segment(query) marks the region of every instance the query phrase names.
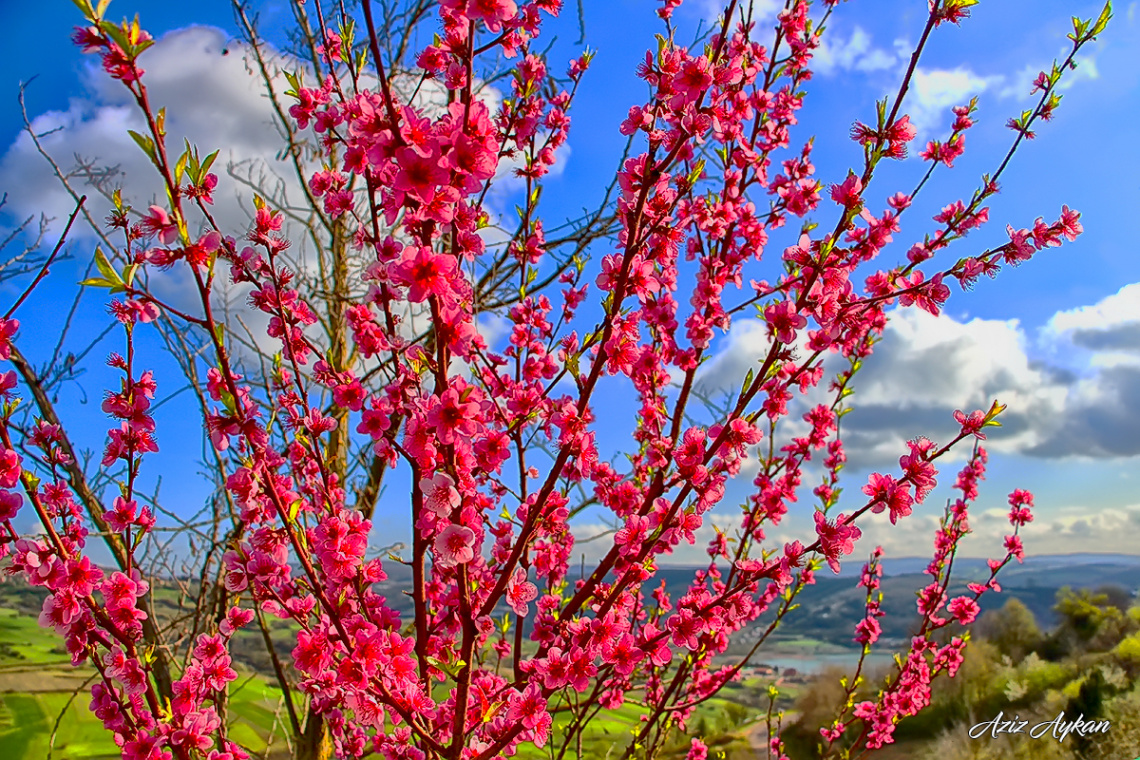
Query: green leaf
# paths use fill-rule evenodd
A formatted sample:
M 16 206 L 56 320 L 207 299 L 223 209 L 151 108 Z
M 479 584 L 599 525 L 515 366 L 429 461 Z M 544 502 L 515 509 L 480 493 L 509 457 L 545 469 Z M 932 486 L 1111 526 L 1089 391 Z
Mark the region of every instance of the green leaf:
M 106 21 L 100 21 L 99 28 L 126 52 L 131 47 L 130 43 L 123 29 L 114 23 Z
M 467 664 L 462 660 L 458 660 L 453 664 L 450 665 L 428 655 L 426 659 L 429 664 L 438 669 L 446 673 L 454 679 L 459 678 L 459 671 Z
M 102 251 L 100 247 L 97 247 L 95 253 L 95 262 L 98 270 L 103 277 L 114 286 L 121 286 L 124 284 L 118 273 L 113 267 Z
M 150 159 L 152 163 L 157 164 L 155 145 L 152 139 L 133 130 L 128 130 L 129 134 L 136 143 Z
M 1106 4 L 1100 15 L 1089 32 L 1089 38 L 1095 37 L 1103 32 L 1112 17 L 1112 9 L 1111 0 L 1109 0 Z
M 1085 34 L 1087 27 L 1087 22 L 1083 21 L 1079 18 L 1074 16 L 1072 20 L 1074 32 L 1071 34 L 1067 37 L 1075 42 L 1081 41 Z
M 984 420 L 987 424 L 992 422 L 1000 427 L 1000 423 L 996 423 L 996 419 L 1008 406 L 1000 404 L 995 400 L 985 416 Z
M 79 286 L 94 287 L 103 287 L 108 288 L 113 287 L 114 284 L 102 278 L 89 278 L 79 282 Z
M 181 184 L 182 178 L 185 172 L 185 171 L 189 157 L 189 152 L 183 152 L 176 163 L 174 170 L 174 174 L 175 184 Z
M 301 88 L 301 81 L 303 77 L 303 72 L 293 73 L 285 70 L 284 75 L 291 88 L 292 89 L 284 94 L 299 97 L 299 91 Z
M 692 170 L 687 177 L 688 183 L 691 186 L 696 184 L 699 180 L 704 171 L 705 165 L 705 159 L 699 159 L 694 165 Z
M 200 179 L 204 179 L 205 175 L 208 173 L 219 153 L 216 149 L 214 152 L 208 155 L 201 165 L 200 174 Z
M 29 470 L 23 470 L 22 475 L 25 485 L 26 490 L 34 492 L 37 490 L 41 482 L 40 478 Z

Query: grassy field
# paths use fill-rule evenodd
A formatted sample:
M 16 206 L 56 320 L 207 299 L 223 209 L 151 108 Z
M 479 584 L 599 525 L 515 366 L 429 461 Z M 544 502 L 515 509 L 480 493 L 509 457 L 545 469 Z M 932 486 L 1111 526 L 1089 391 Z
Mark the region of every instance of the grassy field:
M 89 679 L 95 671 L 87 667 L 73 668 L 60 640 L 51 630 L 41 628 L 29 610 L 0 609 L 0 760 L 109 760 L 120 756 L 116 746 L 97 718 L 89 710 Z M 289 756 L 284 738 L 286 718 L 279 689 L 265 677 L 246 671 L 232 687 L 227 716 L 230 737 L 258 756 L 268 753 L 273 760 Z M 697 726 L 708 736 L 718 736 L 717 748 L 744 750 L 741 728 L 757 714 L 755 695 L 766 693 L 766 683 L 731 684 L 724 692 L 725 699 L 714 699 L 698 707 L 689 721 L 690 731 Z M 590 723 L 582 738 L 583 755 L 605 757 L 608 751 L 626 747 L 644 711 L 631 694 L 630 702 L 615 711 L 599 713 Z M 530 760 L 549 757 L 548 751 L 530 747 L 520 748 L 520 757 Z M 558 715 L 552 732 L 556 737 L 568 719 Z M 683 756 L 688 740 L 667 755 Z
M 49 691 L 0 693 L 0 755 L 6 760 L 43 760 L 50 757 L 65 760 L 101 760 L 120 756 L 115 744 L 100 722 L 88 709 L 89 697 L 86 687 L 76 692 Z M 279 721 L 283 717 L 278 710 L 281 703 L 279 690 L 257 675 L 250 675 L 237 682 L 232 692 L 227 716 L 230 737 L 259 756 L 263 755 L 275 736 L 273 757 L 286 750 Z
M 89 710 L 89 679 L 95 671 L 87 667 L 73 668 L 60 640 L 53 631 L 41 628 L 35 618 L 9 609 L 0 609 L 0 756 L 5 760 L 44 760 L 49 757 L 64 760 L 100 760 L 120 757 L 117 747 L 98 719 Z M 256 674 L 245 674 L 232 686 L 227 716 L 231 738 L 261 756 L 276 736 L 275 747 L 285 751 L 280 722 L 281 693 L 277 687 Z
M 107 760 L 120 757 L 117 749 L 99 721 L 89 712 L 87 690 L 82 688 L 73 699 L 73 693 L 52 691 L 0 694 L 0 756 L 5 760 L 44 760 L 49 757 L 64 760 Z M 280 692 L 259 676 L 249 675 L 237 683 L 231 696 L 228 719 L 231 738 L 259 756 L 264 753 L 275 736 L 273 757 L 286 750 L 281 733 Z M 625 747 L 631 737 L 631 732 L 639 723 L 643 708 L 630 702 L 616 711 L 601 714 L 589 724 L 582 741 L 583 755 L 604 757 L 608 749 Z M 699 725 L 709 735 L 727 735 L 740 728 L 749 712 L 736 703 L 722 699 L 714 699 L 701 706 L 691 719 L 691 725 Z M 537 759 L 547 757 L 546 752 L 530 746 L 520 748 L 519 757 Z M 567 723 L 564 717 L 555 722 L 554 735 Z
M 120 756 L 116 746 L 101 724 L 87 709 L 88 699 L 81 695 L 73 700 L 69 693 L 55 692 L 21 694 L 9 693 L 0 695 L 0 745 L 6 758 L 13 760 L 40 759 L 51 757 L 64 759 L 79 758 L 98 760 L 116 758 Z
M 35 617 L 21 614 L 14 609 L 0 609 L 0 667 L 21 663 L 33 663 L 39 665 L 69 665 L 70 659 L 63 646 L 62 640 L 50 630 L 42 628 Z

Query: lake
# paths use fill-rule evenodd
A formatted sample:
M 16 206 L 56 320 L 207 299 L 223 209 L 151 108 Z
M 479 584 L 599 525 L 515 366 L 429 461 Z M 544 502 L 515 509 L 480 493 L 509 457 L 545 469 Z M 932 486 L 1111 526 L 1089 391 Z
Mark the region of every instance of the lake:
M 820 672 L 831 665 L 845 669 L 848 673 L 852 673 L 859 659 L 860 651 L 849 652 L 805 655 L 801 656 L 790 654 L 759 655 L 753 660 L 753 664 L 758 665 L 762 664 L 777 667 L 781 673 L 787 668 L 794 668 L 800 673 L 814 674 Z M 873 652 L 867 655 L 864 665 L 864 673 L 872 671 L 881 666 L 893 664 L 893 654 Z

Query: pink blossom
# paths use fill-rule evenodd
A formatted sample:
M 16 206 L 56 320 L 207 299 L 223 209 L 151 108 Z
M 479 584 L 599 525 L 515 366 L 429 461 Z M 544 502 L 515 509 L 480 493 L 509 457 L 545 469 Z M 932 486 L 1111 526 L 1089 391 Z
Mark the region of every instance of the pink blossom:
M 0 490 L 0 521 L 4 521 L 13 519 L 23 504 L 23 499 L 20 494 L 5 490 Z
M 442 567 L 447 567 L 470 562 L 474 557 L 474 549 L 475 533 L 469 527 L 451 524 L 445 527 L 436 539 L 434 545 L 436 560 Z
M 461 498 L 453 479 L 448 474 L 440 472 L 429 478 L 422 479 L 419 484 L 423 497 L 424 507 L 441 519 L 448 519 L 452 511 L 461 504 Z
M 537 597 L 538 593 L 536 585 L 526 580 L 526 571 L 519 567 L 507 587 L 507 601 L 514 612 L 521 617 L 525 617 L 529 609 L 528 603 Z
M 846 515 L 841 514 L 834 523 L 829 522 L 822 511 L 816 510 L 814 514 L 815 525 L 820 545 L 820 551 L 826 558 L 829 566 L 834 573 L 838 574 L 840 570 L 839 557 L 854 552 L 854 542 L 860 538 L 862 534 L 860 529 L 852 523 L 849 523 Z
M 12 339 L 18 329 L 20 324 L 18 320 L 12 319 L 0 319 L 0 359 L 7 360 L 11 358 L 12 344 Z
M 976 619 L 979 611 L 979 607 L 973 599 L 965 596 L 960 596 L 951 600 L 947 606 L 948 612 L 955 617 L 958 622 L 963 625 L 968 625 Z
M 157 235 L 162 245 L 170 245 L 178 239 L 179 231 L 177 223 L 164 208 L 155 205 L 151 205 L 147 214 L 143 219 L 143 227 L 149 232 Z
M 795 305 L 789 301 L 785 300 L 765 308 L 764 317 L 768 324 L 769 333 L 782 343 L 790 344 L 794 342 L 796 337 L 796 330 L 804 328 L 807 324 L 807 318 L 797 313 Z
M 18 453 L 10 449 L 4 449 L 0 451 L 0 488 L 13 488 L 20 482 L 22 458 Z

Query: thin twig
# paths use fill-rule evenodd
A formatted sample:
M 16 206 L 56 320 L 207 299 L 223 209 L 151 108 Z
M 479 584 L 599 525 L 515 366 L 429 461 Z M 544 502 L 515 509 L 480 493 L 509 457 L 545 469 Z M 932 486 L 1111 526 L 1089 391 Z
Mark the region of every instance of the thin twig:
M 37 276 L 2 318 L 7 321 L 47 274 L 50 266 L 61 249 L 71 228 L 87 197 L 85 194 L 79 198 L 75 209 L 70 216 L 58 242 Z

